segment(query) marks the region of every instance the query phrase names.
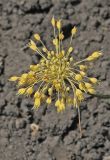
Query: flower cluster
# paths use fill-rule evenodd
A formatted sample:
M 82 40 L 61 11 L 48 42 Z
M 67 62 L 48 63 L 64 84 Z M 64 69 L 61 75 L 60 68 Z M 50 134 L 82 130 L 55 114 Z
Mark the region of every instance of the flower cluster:
M 52 102 L 52 98 L 54 94 L 56 98 L 55 103 L 58 112 L 65 110 L 65 106 L 72 105 L 77 108 L 81 105 L 80 104 L 84 99 L 84 93 L 94 94 L 95 92 L 95 86 L 98 82 L 97 78 L 89 77 L 87 76 L 88 62 L 94 61 L 102 55 L 101 51 L 96 51 L 94 52 L 88 57 L 82 60 L 76 62 L 72 56 L 71 56 L 73 52 L 74 54 L 74 49 L 72 46 L 72 41 L 74 37 L 77 32 L 77 28 L 74 26 L 71 31 L 71 37 L 68 49 L 64 49 L 63 45 L 64 35 L 62 29 L 62 25 L 61 20 L 57 20 L 53 17 L 51 21 L 51 22 L 53 29 L 54 37 L 52 41 L 53 44 L 55 49 L 53 50 L 49 50 L 42 41 L 40 35 L 38 34 L 34 34 L 34 38 L 36 42 L 40 42 L 42 44 L 42 48 L 38 48 L 37 44 L 32 40 L 29 41 L 28 47 L 32 49 L 34 54 L 37 53 L 41 56 L 41 59 L 38 64 L 34 65 L 30 65 L 30 68 L 28 72 L 23 74 L 20 76 L 12 76 L 9 81 L 17 81 L 17 86 L 19 87 L 18 92 L 19 95 L 25 95 L 30 96 L 31 94 L 34 98 L 34 108 L 39 108 L 39 107 L 44 100 L 48 105 Z M 36 83 L 37 85 L 37 91 L 35 88 Z

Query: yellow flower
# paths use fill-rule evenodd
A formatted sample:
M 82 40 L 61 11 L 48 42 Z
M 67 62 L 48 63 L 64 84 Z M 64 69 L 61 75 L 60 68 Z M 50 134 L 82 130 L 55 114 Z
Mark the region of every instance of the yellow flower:
M 37 47 L 34 41 L 30 40 L 30 43 L 28 44 L 29 48 L 30 48 L 35 51 L 37 51 Z
M 96 52 L 93 52 L 91 56 L 95 58 L 97 58 L 101 56 L 102 56 L 102 52 L 98 51 L 94 51 Z
M 83 92 L 81 90 L 77 89 L 76 90 L 76 95 L 77 99 L 81 101 L 84 100 Z
M 89 83 L 85 82 L 85 87 L 88 88 L 92 88 L 92 85 Z
M 59 35 L 59 39 L 62 40 L 64 39 L 64 37 L 63 33 L 60 33 Z
M 80 70 L 85 71 L 87 68 L 87 66 L 83 65 L 79 65 Z
M 57 106 L 57 112 L 63 112 L 61 111 L 65 110 L 65 105 L 63 101 L 63 99 L 61 99 L 61 101 L 56 102 L 59 103 L 55 106 Z
M 52 26 L 55 27 L 55 22 L 56 24 L 55 20 L 54 15 L 51 21 Z
M 34 107 L 35 108 L 39 108 L 40 107 L 41 99 L 39 98 L 35 98 Z
M 53 96 L 55 96 L 55 105 L 58 112 L 65 110 L 66 104 L 68 105 L 70 104 L 78 108 L 80 104 L 84 99 L 84 93 L 94 94 L 95 92 L 95 86 L 98 81 L 96 78 L 88 77 L 87 74 L 88 65 L 89 61 L 90 61 L 94 60 L 98 58 L 103 54 L 99 51 L 94 52 L 88 57 L 84 59 L 77 61 L 73 57 L 71 53 L 72 53 L 74 49 L 72 45 L 73 36 L 77 33 L 77 28 L 75 27 L 72 28 L 71 33 L 70 43 L 69 43 L 68 47 L 63 46 L 63 43 L 64 35 L 62 31 L 62 25 L 61 20 L 57 20 L 53 17 L 51 21 L 51 23 L 53 27 L 53 36 L 52 40 L 53 44 L 53 47 L 47 49 L 47 48 L 44 43 L 43 43 L 39 34 L 34 34 L 34 38 L 41 44 L 40 48 L 36 46 L 36 43 L 32 40 L 31 39 L 28 45 L 33 51 L 41 57 L 37 65 L 30 65 L 29 70 L 28 72 L 21 75 L 20 77 L 14 76 L 9 79 L 11 81 L 17 81 L 17 86 L 23 88 L 19 88 L 18 93 L 19 94 L 30 95 L 35 98 L 34 99 L 34 108 L 39 108 L 41 103 L 41 102 L 45 102 L 48 104 L 50 104 L 52 100 Z
M 91 94 L 94 94 L 95 92 L 96 91 L 92 88 L 88 88 L 88 92 Z
M 77 74 L 76 73 L 75 78 L 77 81 L 81 81 L 82 79 L 82 78 L 81 74 Z
M 80 82 L 79 85 L 79 89 L 80 89 L 86 92 L 86 88 L 83 82 Z
M 19 79 L 19 77 L 15 76 L 11 76 L 13 77 L 10 77 L 9 81 L 15 81 Z
M 55 104 L 56 107 L 60 105 L 60 100 L 58 99 Z
M 22 95 L 25 94 L 26 88 L 22 88 L 18 90 L 18 95 Z
M 53 44 L 57 46 L 58 44 L 58 39 L 56 38 L 57 39 L 53 39 Z
M 92 55 L 87 58 L 87 61 L 91 61 L 96 59 L 100 57 L 102 54 L 101 52 L 97 51 L 96 51 L 92 53 Z
M 27 95 L 31 95 L 33 92 L 33 87 L 29 87 L 26 91 L 26 93 Z
M 77 33 L 77 28 L 74 26 L 71 31 L 72 36 L 73 35 Z
M 40 35 L 38 34 L 34 34 L 34 38 L 39 41 L 41 40 Z
M 99 81 L 95 78 L 89 78 L 90 81 L 94 84 L 95 84 Z
M 48 105 L 49 104 L 51 103 L 51 97 L 48 97 L 46 101 Z
M 81 76 L 85 76 L 87 74 L 85 72 L 81 71 L 80 72 Z
M 38 67 L 37 65 L 30 65 L 30 70 L 35 71 L 37 71 Z
M 56 24 L 58 29 L 61 29 L 61 20 L 58 20 L 57 23 L 58 24 Z
M 39 91 L 37 91 L 36 93 L 35 91 L 34 98 L 40 98 L 41 95 Z
M 50 94 L 51 96 L 53 91 L 52 87 L 48 89 L 49 96 Z
M 43 49 L 43 52 L 47 53 L 48 52 L 47 48 L 43 47 L 42 51 Z
M 69 47 L 68 51 L 70 54 L 73 50 L 73 47 Z

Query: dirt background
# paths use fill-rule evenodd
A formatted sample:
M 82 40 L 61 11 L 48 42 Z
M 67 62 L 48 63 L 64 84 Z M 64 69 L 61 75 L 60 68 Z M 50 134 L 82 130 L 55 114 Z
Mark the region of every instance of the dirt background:
M 64 25 L 63 29 L 66 35 L 65 44 L 68 44 L 69 34 L 71 27 L 75 24 L 78 28 L 79 32 L 73 43 L 75 50 L 74 55 L 78 58 L 84 58 L 95 50 L 103 50 L 104 56 L 94 63 L 93 68 L 90 73 L 91 77 L 93 75 L 102 81 L 97 90 L 101 93 L 106 94 L 110 94 L 110 0 L 0 0 L 0 160 L 110 160 L 110 99 L 105 99 L 89 96 L 86 99 L 81 105 L 81 122 L 83 130 L 83 137 L 80 139 L 78 125 L 78 116 L 76 111 L 72 108 L 67 108 L 63 114 L 58 114 L 54 106 L 54 102 L 49 108 L 46 104 L 42 105 L 38 111 L 31 110 L 33 105 L 32 100 L 16 96 L 16 89 L 15 85 L 7 81 L 10 76 L 22 73 L 26 71 L 31 63 L 38 63 L 38 57 L 33 55 L 29 49 L 22 49 L 34 33 L 40 33 L 42 36 L 45 43 L 49 46 L 52 28 L 50 24 L 50 20 L 54 14 L 56 18 L 62 18 Z M 39 126 L 39 130 L 34 132 L 30 129 L 33 123 Z

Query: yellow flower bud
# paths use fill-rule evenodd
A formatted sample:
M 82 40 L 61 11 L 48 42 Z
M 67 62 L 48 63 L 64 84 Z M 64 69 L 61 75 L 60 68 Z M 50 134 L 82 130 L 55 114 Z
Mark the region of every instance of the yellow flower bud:
M 63 33 L 60 33 L 59 35 L 59 39 L 62 40 L 64 39 L 64 37 Z
M 94 60 L 98 58 L 102 55 L 102 53 L 98 51 L 96 51 L 92 53 L 93 54 L 86 59 L 89 61 L 90 61 Z
M 89 88 L 88 91 L 90 94 L 94 94 L 95 92 L 96 91 L 92 88 Z
M 60 104 L 60 100 L 59 99 L 55 102 L 55 106 L 58 107 Z
M 82 91 L 78 89 L 77 88 L 75 92 L 77 97 L 81 95 L 82 95 Z
M 37 65 L 30 65 L 30 69 L 33 71 L 37 71 L 38 67 Z
M 48 51 L 47 48 L 43 47 L 42 51 L 43 49 L 43 52 L 47 53 L 46 52 Z
M 58 91 L 61 87 L 60 83 L 59 83 L 55 84 L 56 91 L 57 89 Z
M 27 95 L 31 95 L 33 92 L 33 87 L 29 87 L 26 91 L 26 93 Z
M 101 56 L 102 54 L 102 52 L 98 51 L 94 51 L 96 52 L 93 52 L 91 56 L 95 58 L 97 58 Z
M 37 47 L 34 41 L 30 40 L 30 43 L 28 44 L 29 48 L 30 48 L 35 51 L 37 51 Z
M 81 81 L 82 80 L 82 76 L 80 74 L 76 74 L 75 77 L 75 78 L 77 81 Z
M 40 35 L 38 34 L 34 34 L 34 38 L 39 41 L 41 40 Z
M 40 103 L 40 98 L 35 98 L 34 107 L 35 108 L 39 108 L 41 101 Z
M 79 87 L 80 89 L 85 91 L 86 93 L 86 89 L 84 83 L 80 82 L 79 85 Z
M 92 85 L 89 83 L 85 82 L 86 89 L 87 88 L 92 88 Z
M 27 77 L 28 75 L 29 74 L 25 73 L 21 75 L 21 79 L 24 79 L 24 81 Z
M 53 91 L 52 87 L 48 89 L 49 96 L 50 94 L 51 96 Z
M 70 47 L 68 50 L 69 54 L 70 53 L 73 51 L 73 47 Z
M 85 72 L 81 71 L 80 72 L 81 76 L 85 76 L 87 74 Z
M 57 107 L 57 112 L 61 112 L 61 111 L 65 110 L 65 105 L 63 101 L 63 99 L 62 99 Z
M 55 27 L 55 22 L 56 24 L 55 19 L 53 15 L 51 22 L 52 26 Z
M 61 20 L 57 21 L 57 25 L 56 23 L 58 29 L 61 29 Z
M 84 71 L 85 70 L 87 69 L 87 66 L 83 65 L 79 65 L 80 70 Z
M 95 78 L 89 78 L 90 81 L 94 84 L 95 84 L 99 81 Z
M 83 92 L 81 90 L 77 89 L 75 90 L 77 91 L 75 91 L 77 99 L 80 101 L 84 100 Z
M 27 88 L 22 88 L 18 90 L 18 95 L 21 95 L 25 93 L 26 89 Z
M 91 61 L 95 59 L 94 57 L 90 56 L 87 58 L 87 61 Z
M 53 44 L 57 46 L 58 44 L 58 39 L 56 38 L 57 39 L 53 39 Z
M 71 34 L 74 35 L 76 34 L 77 30 L 78 29 L 74 26 L 71 31 Z
M 51 102 L 51 97 L 48 97 L 46 101 L 47 104 L 50 104 Z
M 9 81 L 15 81 L 19 79 L 19 77 L 15 76 L 11 76 L 13 77 L 10 77 Z
M 36 91 L 38 92 L 35 92 L 34 97 L 35 98 L 39 98 L 41 96 L 40 92 Z

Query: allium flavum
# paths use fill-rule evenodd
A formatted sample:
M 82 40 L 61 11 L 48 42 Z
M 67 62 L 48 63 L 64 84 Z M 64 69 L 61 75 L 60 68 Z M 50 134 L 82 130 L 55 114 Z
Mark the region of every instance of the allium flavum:
M 77 32 L 77 28 L 74 26 L 71 31 L 71 38 L 68 49 L 64 50 L 62 42 L 64 39 L 64 35 L 62 29 L 61 30 L 62 26 L 61 20 L 57 20 L 53 17 L 51 21 L 52 26 L 54 31 L 54 37 L 52 41 L 54 46 L 55 50 L 49 50 L 42 41 L 40 36 L 38 35 L 40 34 L 34 34 L 34 39 L 42 44 L 42 49 L 38 48 L 36 44 L 33 40 L 30 40 L 28 47 L 32 49 L 34 54 L 38 53 L 42 58 L 41 59 L 38 64 L 34 65 L 30 65 L 30 69 L 29 72 L 25 73 L 20 76 L 14 76 L 10 78 L 10 81 L 17 81 L 18 87 L 19 87 L 18 94 L 21 95 L 25 95 L 30 96 L 31 94 L 34 98 L 34 108 L 39 108 L 39 107 L 44 100 L 47 104 L 52 104 L 52 97 L 55 95 L 56 98 L 55 103 L 58 113 L 66 109 L 64 108 L 69 105 L 73 105 L 74 107 L 79 108 L 80 104 L 84 99 L 84 93 L 88 93 L 92 94 L 96 93 L 94 88 L 98 81 L 97 79 L 92 77 L 88 77 L 87 74 L 88 65 L 87 63 L 95 60 L 101 56 L 103 54 L 99 51 L 94 52 L 88 57 L 84 59 L 77 62 L 75 62 L 74 58 L 71 56 L 73 52 L 74 54 L 74 49 L 72 46 L 72 40 Z M 36 91 L 35 87 L 36 83 L 38 85 L 38 89 Z

